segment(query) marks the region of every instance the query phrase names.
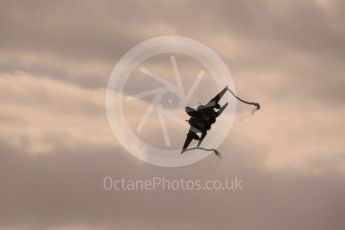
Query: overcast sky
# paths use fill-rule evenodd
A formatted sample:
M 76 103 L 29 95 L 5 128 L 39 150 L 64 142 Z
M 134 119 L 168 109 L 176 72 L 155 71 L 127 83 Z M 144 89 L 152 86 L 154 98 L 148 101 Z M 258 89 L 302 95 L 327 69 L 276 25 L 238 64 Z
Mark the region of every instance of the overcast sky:
M 8 1 L 0 0 L 0 225 L 1 229 L 168 229 L 251 229 L 280 230 L 287 229 L 340 230 L 344 228 L 345 198 L 345 121 L 345 77 L 345 2 L 333 0 L 280 1 L 275 0 L 161 1 Z M 250 108 L 240 105 L 234 125 L 226 140 L 219 149 L 223 154 L 223 159 L 215 165 L 216 159 L 214 155 L 190 166 L 178 168 L 165 168 L 153 166 L 139 161 L 128 153 L 113 136 L 107 121 L 104 103 L 108 78 L 116 62 L 133 46 L 147 39 L 165 35 L 177 35 L 192 38 L 206 45 L 219 55 L 231 71 L 238 93 L 245 98 L 260 101 L 263 109 L 250 117 Z M 116 178 L 147 179 L 157 176 L 173 179 L 179 178 L 207 180 L 240 177 L 244 183 L 242 191 L 150 191 L 105 191 L 102 184 L 105 176 Z M 147 137 L 151 137 L 154 129 L 147 129 Z

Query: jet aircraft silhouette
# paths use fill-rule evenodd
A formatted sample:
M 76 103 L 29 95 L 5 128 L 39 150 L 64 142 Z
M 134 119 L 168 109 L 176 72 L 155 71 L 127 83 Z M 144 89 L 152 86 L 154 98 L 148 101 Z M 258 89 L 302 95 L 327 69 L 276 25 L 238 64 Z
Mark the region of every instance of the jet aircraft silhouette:
M 225 87 L 224 89 L 213 98 L 205 105 L 199 105 L 196 109 L 189 107 L 185 107 L 185 111 L 190 117 L 188 121 L 190 128 L 183 146 L 181 154 L 186 151 L 190 143 L 194 140 L 198 140 L 197 148 L 199 147 L 206 136 L 207 135 L 207 131 L 211 129 L 212 124 L 216 123 L 216 117 L 220 116 L 225 109 L 227 107 L 228 103 L 221 107 L 219 104 L 220 100 L 225 93 L 229 87 Z

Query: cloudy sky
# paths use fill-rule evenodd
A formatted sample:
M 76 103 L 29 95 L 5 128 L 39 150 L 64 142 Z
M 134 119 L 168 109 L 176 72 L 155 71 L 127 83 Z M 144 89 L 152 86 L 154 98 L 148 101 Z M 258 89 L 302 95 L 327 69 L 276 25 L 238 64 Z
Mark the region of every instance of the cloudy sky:
M 343 229 L 345 206 L 345 121 L 344 93 L 345 81 L 345 3 L 339 0 L 279 1 L 275 0 L 161 1 L 12 1 L 0 0 L 0 223 L 0 229 L 162 229 L 273 229 Z M 107 121 L 104 102 L 108 78 L 116 62 L 133 46 L 147 39 L 164 35 L 177 35 L 192 38 L 206 45 L 220 56 L 231 71 L 238 93 L 243 97 L 259 101 L 264 109 L 251 116 L 248 107 L 239 105 L 234 125 L 226 140 L 219 148 L 223 154 L 223 160 L 217 163 L 214 155 L 190 166 L 177 168 L 156 167 L 139 161 L 128 153 L 113 136 Z M 172 179 L 180 178 L 205 180 L 213 179 L 242 178 L 242 191 L 105 191 L 102 179 L 107 176 L 114 178 L 147 179 L 157 176 Z

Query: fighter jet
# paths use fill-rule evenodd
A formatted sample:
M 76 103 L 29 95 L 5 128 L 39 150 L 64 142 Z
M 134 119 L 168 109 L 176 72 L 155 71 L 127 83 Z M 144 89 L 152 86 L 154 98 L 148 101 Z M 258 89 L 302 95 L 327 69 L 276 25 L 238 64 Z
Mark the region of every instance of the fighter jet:
M 181 154 L 186 151 L 190 143 L 194 140 L 198 140 L 197 148 L 199 147 L 207 134 L 207 131 L 211 129 L 212 124 L 216 123 L 216 118 L 221 115 L 221 114 L 225 109 L 227 107 L 228 103 L 221 107 L 219 104 L 220 100 L 225 93 L 229 87 L 225 87 L 222 91 L 213 98 L 205 105 L 199 105 L 196 109 L 186 106 L 185 111 L 190 117 L 190 119 L 186 121 L 190 124 L 190 128 L 183 146 Z

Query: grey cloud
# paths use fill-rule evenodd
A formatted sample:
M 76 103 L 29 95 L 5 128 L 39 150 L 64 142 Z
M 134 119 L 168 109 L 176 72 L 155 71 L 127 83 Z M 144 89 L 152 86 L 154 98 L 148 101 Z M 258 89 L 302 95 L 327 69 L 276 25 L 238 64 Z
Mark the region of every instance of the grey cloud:
M 149 226 L 156 228 L 164 226 L 169 230 L 176 227 L 204 229 L 215 228 L 226 229 L 230 226 L 242 229 L 253 228 L 278 229 L 303 229 L 307 228 L 320 229 L 330 226 L 334 229 L 341 229 L 341 214 L 345 209 L 341 198 L 345 188 L 341 186 L 342 177 L 292 177 L 281 174 L 263 174 L 252 168 L 250 173 L 242 168 L 230 167 L 248 161 L 240 152 L 231 152 L 236 157 L 226 157 L 218 169 L 206 167 L 210 160 L 193 166 L 176 170 L 137 164 L 119 148 L 100 148 L 87 145 L 77 150 L 58 149 L 54 155 L 31 157 L 1 143 L 1 174 L 2 188 L 0 194 L 2 206 L 0 222 L 2 226 L 10 226 L 15 224 L 44 229 L 75 224 L 95 226 L 132 227 Z M 105 191 L 102 187 L 103 178 L 110 175 L 114 178 L 143 179 L 158 176 L 174 179 L 182 177 L 188 179 L 222 179 L 227 178 L 235 174 L 243 180 L 244 190 L 235 192 L 160 192 L 127 192 Z
M 32 1 L 28 2 L 4 1 L 0 2 L 0 131 L 0 227 L 12 229 L 133 229 L 174 228 L 191 229 L 342 229 L 345 224 L 341 215 L 345 210 L 344 195 L 344 111 L 343 107 L 344 89 L 344 4 L 340 1 L 173 1 L 152 1 L 143 2 L 135 1 Z M 245 98 L 259 100 L 263 109 L 250 117 L 245 117 L 249 107 L 239 106 L 239 117 L 227 140 L 220 149 L 224 156 L 223 160 L 215 166 L 216 157 L 212 156 L 192 166 L 172 169 L 154 167 L 137 161 L 120 146 L 112 136 L 106 120 L 104 108 L 104 89 L 113 65 L 130 48 L 143 40 L 160 35 L 182 35 L 200 41 L 218 53 L 232 71 L 238 93 Z M 137 179 L 163 175 L 168 178 L 224 179 L 235 175 L 244 180 L 244 190 L 239 192 L 127 192 L 103 191 L 102 180 L 106 176 Z M 157 60 L 158 71 L 166 71 L 165 67 Z M 156 135 L 153 129 L 146 132 L 148 138 Z M 195 76 L 189 68 L 185 74 Z M 132 92 L 141 88 L 134 84 Z
M 324 18 L 321 7 L 312 1 L 292 1 L 288 2 L 264 1 L 249 2 L 243 1 L 219 1 L 204 3 L 200 6 L 201 2 L 193 1 L 183 4 L 179 2 L 164 2 L 150 1 L 150 4 L 142 5 L 137 2 L 113 2 L 101 1 L 92 7 L 89 2 L 82 1 L 64 2 L 50 2 L 49 5 L 43 1 L 27 4 L 12 1 L 4 3 L 2 28 L 6 31 L 2 37 L 2 44 L 3 48 L 19 49 L 32 46 L 32 50 L 51 51 L 57 54 L 64 52 L 68 57 L 87 58 L 100 57 L 102 61 L 111 60 L 122 54 L 132 46 L 143 39 L 167 33 L 185 35 L 199 38 L 203 41 L 211 40 L 214 33 L 219 33 L 230 38 L 234 37 L 238 40 L 245 40 L 247 45 L 254 46 L 268 44 L 277 48 L 286 47 L 303 50 L 321 55 L 336 54 L 343 58 L 344 48 L 343 37 L 331 30 L 328 21 Z M 194 27 L 193 32 L 188 28 Z
M 338 18 L 341 13 L 341 3 L 335 2 L 326 8 L 314 1 L 291 1 L 287 2 L 265 1 L 248 2 L 244 1 L 220 1 L 204 3 L 193 1 L 183 4 L 179 2 L 162 2 L 152 1 L 144 6 L 136 2 L 112 2 L 102 1 L 95 5 L 85 1 L 63 2 L 50 2 L 38 1 L 28 4 L 10 1 L 3 3 L 2 11 L 2 45 L 5 56 L 8 52 L 17 53 L 16 59 L 26 58 L 25 54 L 34 52 L 40 61 L 30 65 L 29 71 L 33 73 L 47 72 L 51 76 L 85 86 L 105 87 L 106 81 L 113 65 L 126 51 L 139 42 L 150 37 L 171 34 L 185 35 L 199 40 L 212 48 L 224 58 L 236 76 L 247 71 L 279 74 L 283 73 L 286 78 L 292 76 L 303 83 L 297 84 L 296 95 L 301 96 L 305 91 L 327 101 L 338 100 L 344 83 L 334 83 L 329 78 L 339 80 L 344 71 L 342 65 L 344 58 L 344 29 L 340 27 L 336 32 L 332 26 L 332 18 Z M 100 71 L 93 71 L 77 73 L 80 68 L 91 63 L 103 63 Z M 54 68 L 44 68 L 44 60 L 46 55 L 54 57 Z M 292 81 L 278 92 L 287 92 L 296 85 Z M 337 92 L 334 97 L 330 95 L 323 95 L 325 91 L 323 87 Z M 20 65 L 9 67 L 9 71 L 29 69 Z M 65 67 L 64 59 L 80 64 Z M 232 49 L 225 49 L 229 43 L 237 48 L 234 54 Z M 310 89 L 302 87 L 313 82 Z M 315 78 L 323 83 L 316 83 Z M 220 36 L 222 42 L 218 43 Z

